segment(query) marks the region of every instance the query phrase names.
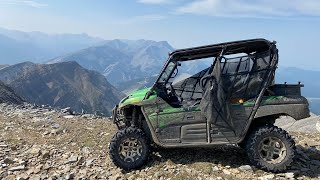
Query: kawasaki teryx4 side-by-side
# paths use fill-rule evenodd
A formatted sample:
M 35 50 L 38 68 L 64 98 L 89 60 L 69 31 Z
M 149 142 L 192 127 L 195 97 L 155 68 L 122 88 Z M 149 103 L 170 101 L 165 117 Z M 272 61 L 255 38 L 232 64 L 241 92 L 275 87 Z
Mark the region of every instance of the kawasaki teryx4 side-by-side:
M 119 130 L 114 136 L 109 146 L 110 155 L 115 165 L 126 170 L 138 168 L 145 164 L 153 144 L 165 148 L 180 148 L 211 147 L 226 144 L 237 144 L 245 150 L 251 163 L 257 167 L 267 171 L 278 172 L 284 171 L 292 163 L 295 152 L 295 143 L 287 132 L 273 125 L 279 116 L 290 116 L 297 120 L 309 117 L 309 106 L 307 100 L 301 94 L 301 84 L 275 84 L 275 72 L 278 62 L 278 52 L 275 42 L 271 42 L 264 39 L 253 39 L 177 50 L 172 52 L 152 87 L 137 91 L 127 96 L 113 109 L 113 120 Z M 179 69 L 186 63 L 191 61 L 196 65 L 198 59 L 210 59 L 210 63 L 202 70 L 183 79 L 176 79 L 180 73 Z

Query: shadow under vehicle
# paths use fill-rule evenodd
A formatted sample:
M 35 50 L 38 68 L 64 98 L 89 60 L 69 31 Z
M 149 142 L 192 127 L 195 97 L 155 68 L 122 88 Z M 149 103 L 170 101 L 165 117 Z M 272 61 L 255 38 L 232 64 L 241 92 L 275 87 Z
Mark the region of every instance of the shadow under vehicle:
M 287 132 L 273 125 L 277 118 L 284 115 L 293 117 L 296 121 L 310 116 L 308 101 L 301 94 L 301 84 L 275 84 L 275 72 L 278 62 L 278 51 L 275 43 L 264 39 L 252 39 L 177 50 L 172 52 L 152 87 L 137 91 L 127 96 L 113 109 L 113 120 L 119 130 L 112 139 L 109 148 L 110 155 L 115 165 L 126 170 L 138 168 L 145 164 L 153 144 L 164 148 L 177 147 L 193 148 L 200 147 L 211 147 L 224 144 L 237 144 L 245 149 L 251 163 L 257 167 L 267 171 L 278 172 L 285 171 L 292 163 L 295 152 L 295 143 Z M 201 71 L 181 80 L 177 79 L 181 67 L 187 62 L 196 62 L 201 59 L 211 59 L 211 64 Z

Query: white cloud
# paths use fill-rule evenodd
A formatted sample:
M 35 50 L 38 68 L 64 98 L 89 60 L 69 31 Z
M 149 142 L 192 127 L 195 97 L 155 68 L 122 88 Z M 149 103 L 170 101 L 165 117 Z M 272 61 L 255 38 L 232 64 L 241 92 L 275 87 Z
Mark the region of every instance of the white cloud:
M 172 2 L 172 0 L 138 0 L 139 3 L 148 4 L 166 4 Z
M 286 16 L 286 17 L 302 15 L 311 16 L 320 16 L 320 0 L 197 0 L 178 8 L 176 11 L 181 14 L 189 13 L 190 14 L 207 15 L 211 16 L 234 17 L 281 17 Z
M 32 0 L 0 0 L 0 5 L 12 5 L 27 6 L 35 8 L 41 8 L 46 7 L 49 5 L 42 3 Z

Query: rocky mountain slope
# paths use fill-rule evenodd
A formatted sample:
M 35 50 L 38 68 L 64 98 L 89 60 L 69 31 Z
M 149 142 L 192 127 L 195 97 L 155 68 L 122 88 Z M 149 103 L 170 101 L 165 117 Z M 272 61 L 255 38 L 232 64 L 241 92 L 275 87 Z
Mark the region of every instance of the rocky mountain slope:
M 38 104 L 47 104 L 56 107 L 69 107 L 78 112 L 88 112 L 92 113 L 95 112 L 102 113 L 106 115 L 110 115 L 110 111 L 119 101 L 122 98 L 123 94 L 117 90 L 108 82 L 104 76 L 97 72 L 88 70 L 82 67 L 77 62 L 67 62 L 52 64 L 36 64 L 29 62 L 17 64 L 0 70 L 0 80 L 7 84 L 18 94 L 27 101 Z
M 149 40 L 139 40 L 135 41 L 131 40 L 120 40 L 116 39 L 116 40 L 105 41 L 102 45 L 95 46 L 53 59 L 48 63 L 71 61 L 75 61 L 87 69 L 96 70 L 106 76 L 109 82 L 113 84 L 134 79 L 148 77 L 158 74 L 168 56 L 168 53 L 174 49 L 166 42 L 162 41 L 158 42 Z
M 21 31 L 11 30 L 0 28 L 0 47 L 1 51 L 0 55 L 1 63 L 5 63 L 12 64 L 24 61 L 42 62 L 49 59 L 68 53 L 88 47 L 96 44 L 102 41 L 102 39 L 91 37 L 86 34 L 49 34 L 38 32 L 25 32 Z
M 74 179 L 126 179 L 130 180 L 137 179 L 187 179 L 235 180 L 248 179 L 268 180 L 273 179 L 320 179 L 320 133 L 290 132 L 296 142 L 297 148 L 296 160 L 291 168 L 285 173 L 276 173 L 265 172 L 250 165 L 244 150 L 236 146 L 222 146 L 214 148 L 180 149 L 165 149 L 157 148 L 150 158 L 147 164 L 138 170 L 126 172 L 114 166 L 109 157 L 108 150 L 108 145 L 113 135 L 116 131 L 115 125 L 108 119 L 91 115 L 73 116 L 51 108 L 39 108 L 26 104 L 18 106 L 0 104 L 0 179 Z
M 7 86 L 2 82 L 0 80 L 0 103 L 8 103 L 17 104 L 21 104 L 23 103 L 23 99 L 14 92 L 14 90 Z

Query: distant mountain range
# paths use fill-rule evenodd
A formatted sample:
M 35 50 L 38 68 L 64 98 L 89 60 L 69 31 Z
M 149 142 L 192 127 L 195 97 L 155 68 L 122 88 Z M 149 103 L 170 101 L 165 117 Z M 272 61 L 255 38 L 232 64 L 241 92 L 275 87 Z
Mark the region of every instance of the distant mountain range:
M 48 34 L 40 32 L 25 32 L 0 28 L 0 64 L 13 64 L 25 61 L 39 62 L 43 62 L 55 57 L 91 46 L 97 44 L 103 40 L 99 38 L 90 37 L 86 34 Z
M 82 67 L 77 62 L 67 62 L 52 64 L 36 64 L 28 62 L 18 64 L 6 67 L 0 70 L 0 80 L 9 86 L 19 95 L 27 101 L 38 104 L 47 104 L 52 106 L 64 108 L 65 107 L 69 107 L 78 112 L 83 112 L 92 113 L 97 112 L 106 115 L 111 115 L 110 112 L 113 107 L 125 96 L 116 89 L 108 82 L 104 76 L 97 72 L 88 70 Z
M 76 61 L 85 68 L 98 71 L 106 77 L 113 84 L 128 81 L 135 79 L 149 77 L 153 76 L 159 73 L 165 61 L 168 57 L 168 53 L 174 50 L 166 41 L 162 41 L 158 42 L 149 40 L 115 40 L 106 41 L 100 45 L 91 47 L 69 54 L 53 59 L 47 63 L 52 63 L 70 61 Z
M 306 70 L 298 68 L 292 67 L 279 67 L 277 71 L 276 78 L 276 82 L 278 83 L 282 83 L 286 82 L 289 84 L 295 83 L 296 85 L 299 81 L 306 86 L 302 88 L 302 93 L 307 97 L 309 97 L 320 98 L 320 94 L 319 92 L 320 86 L 320 82 L 318 81 L 318 77 L 320 77 L 320 70 L 318 71 Z
M 15 93 L 13 89 L 9 87 L 2 82 L 0 80 L 0 103 L 5 103 L 20 104 L 24 102 L 24 101 L 20 96 Z

